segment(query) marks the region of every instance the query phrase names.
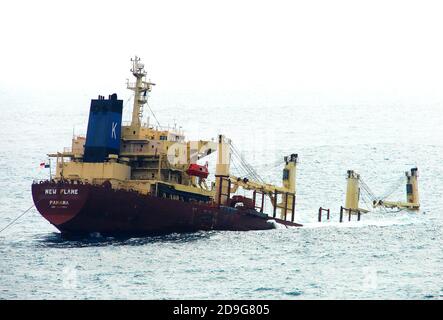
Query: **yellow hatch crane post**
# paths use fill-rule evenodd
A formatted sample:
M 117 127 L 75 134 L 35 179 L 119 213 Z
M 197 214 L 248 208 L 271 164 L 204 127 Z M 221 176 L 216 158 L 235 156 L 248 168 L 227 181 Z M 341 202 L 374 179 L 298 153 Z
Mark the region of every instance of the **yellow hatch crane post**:
M 292 154 L 284 158 L 285 164 L 283 171 L 283 178 L 282 180 L 283 186 L 287 191 L 293 195 L 288 195 L 288 193 L 283 194 L 283 198 L 281 203 L 278 204 L 281 208 L 280 213 L 280 219 L 286 219 L 287 213 L 290 212 L 292 213 L 293 207 L 293 203 L 295 198 L 296 190 L 296 167 L 298 158 L 298 154 Z
M 359 178 L 360 178 L 359 174 L 358 174 L 352 170 L 348 170 L 347 173 L 347 188 L 346 193 L 345 208 L 347 209 L 354 210 L 358 210 L 359 208 L 359 199 L 360 195 Z
M 285 162 L 285 167 L 283 170 L 283 187 L 287 189 L 288 189 L 289 192 L 296 193 L 296 167 L 298 158 L 298 154 L 291 154 L 291 155 L 284 158 Z
M 406 172 L 407 182 L 406 186 L 407 202 L 413 206 L 413 209 L 418 209 L 419 207 L 419 203 L 418 182 L 418 170 L 417 168 L 413 168 L 409 171 L 411 172 Z
M 227 205 L 228 200 L 230 195 L 231 188 L 230 171 L 230 159 L 231 155 L 230 150 L 230 140 L 226 139 L 224 135 L 218 135 L 218 140 L 217 157 L 215 177 L 215 185 L 216 193 L 215 200 L 218 205 Z

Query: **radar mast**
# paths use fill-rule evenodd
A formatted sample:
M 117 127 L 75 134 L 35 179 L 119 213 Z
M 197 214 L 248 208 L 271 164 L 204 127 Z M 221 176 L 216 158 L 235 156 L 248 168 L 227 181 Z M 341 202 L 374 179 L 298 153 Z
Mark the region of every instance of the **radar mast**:
M 135 56 L 134 60 L 131 57 L 132 66 L 131 71 L 133 75 L 136 79 L 136 82 L 134 83 L 127 82 L 127 88 L 134 91 L 134 99 L 131 126 L 137 128 L 141 127 L 141 121 L 143 114 L 143 107 L 147 102 L 147 93 L 152 91 L 152 86 L 156 85 L 150 81 L 146 81 L 146 77 L 147 73 L 144 68 L 144 65 L 139 57 Z

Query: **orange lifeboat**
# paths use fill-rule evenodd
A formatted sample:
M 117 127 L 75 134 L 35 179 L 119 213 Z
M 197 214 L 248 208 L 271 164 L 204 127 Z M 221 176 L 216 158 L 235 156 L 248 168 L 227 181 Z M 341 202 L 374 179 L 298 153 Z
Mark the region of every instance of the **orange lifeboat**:
M 190 164 L 189 168 L 186 171 L 187 174 L 191 176 L 196 176 L 200 178 L 207 178 L 209 174 L 208 170 L 208 166 L 207 164 L 204 166 L 196 164 Z

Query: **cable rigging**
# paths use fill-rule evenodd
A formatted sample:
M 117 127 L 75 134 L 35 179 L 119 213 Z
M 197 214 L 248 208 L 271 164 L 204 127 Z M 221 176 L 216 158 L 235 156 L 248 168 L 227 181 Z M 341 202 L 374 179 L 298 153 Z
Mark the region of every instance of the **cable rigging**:
M 233 163 L 237 162 L 238 167 L 240 167 L 244 174 L 244 176 L 257 182 L 265 183 L 264 182 L 264 181 L 256 171 L 244 158 L 235 146 L 234 146 L 231 141 L 230 146 L 230 148 L 232 156 Z

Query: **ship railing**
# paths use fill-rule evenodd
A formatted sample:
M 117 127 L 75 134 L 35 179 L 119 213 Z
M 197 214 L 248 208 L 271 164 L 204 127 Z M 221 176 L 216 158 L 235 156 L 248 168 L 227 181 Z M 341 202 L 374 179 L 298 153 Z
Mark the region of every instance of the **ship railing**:
M 361 219 L 361 212 L 359 209 L 347 208 L 346 208 L 342 206 L 340 208 L 340 223 L 343 222 L 343 215 L 347 213 L 345 212 L 348 212 L 348 221 L 351 221 L 351 216 L 353 213 L 357 214 L 357 221 L 360 221 Z
M 32 182 L 32 184 L 41 184 L 46 182 L 50 180 L 48 179 L 34 179 Z
M 135 88 L 136 84 L 135 82 L 129 82 L 128 80 L 127 85 L 127 87 L 128 89 L 133 88 Z
M 129 81 L 125 84 L 127 84 L 127 88 L 130 89 L 135 89 L 137 85 L 136 82 L 129 82 Z M 145 82 L 141 82 L 139 88 L 142 89 L 148 90 L 149 88 L 149 83 Z
M 56 178 L 55 180 L 53 176 L 52 180 L 48 179 L 35 179 L 31 182 L 34 184 L 41 184 L 49 182 L 55 182 L 59 184 L 61 183 L 66 184 L 79 185 L 83 185 L 90 184 L 86 181 L 83 181 L 79 179 L 67 178 Z
M 320 206 L 318 213 L 318 222 L 321 222 L 322 220 L 322 215 L 324 211 L 327 215 L 327 220 L 330 220 L 330 211 L 329 207 L 328 209 L 321 207 Z
M 170 131 L 173 133 L 181 135 L 184 133 L 180 126 L 178 129 L 176 126 L 171 126 L 153 125 L 148 122 L 143 122 L 141 125 L 141 127 L 147 128 L 159 131 Z M 131 121 L 122 121 L 122 126 L 129 126 L 131 125 Z

